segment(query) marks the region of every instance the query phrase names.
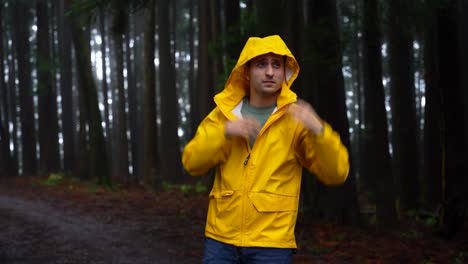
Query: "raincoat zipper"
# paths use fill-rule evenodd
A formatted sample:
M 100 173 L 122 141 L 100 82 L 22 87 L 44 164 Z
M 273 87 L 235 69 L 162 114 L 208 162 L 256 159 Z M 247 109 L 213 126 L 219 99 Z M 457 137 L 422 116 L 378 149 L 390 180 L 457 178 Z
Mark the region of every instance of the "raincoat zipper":
M 250 152 L 246 158 L 245 158 L 244 162 L 244 166 L 247 165 L 248 162 L 250 157 Z

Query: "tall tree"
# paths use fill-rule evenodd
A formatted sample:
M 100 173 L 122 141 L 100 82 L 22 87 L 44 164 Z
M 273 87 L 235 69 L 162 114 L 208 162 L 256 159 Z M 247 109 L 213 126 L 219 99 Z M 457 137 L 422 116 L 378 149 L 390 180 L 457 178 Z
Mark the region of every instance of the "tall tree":
M 56 6 L 58 43 L 59 49 L 58 53 L 60 69 L 60 91 L 62 100 L 61 104 L 62 110 L 62 123 L 63 145 L 63 168 L 66 173 L 70 173 L 74 171 L 75 151 L 74 138 L 75 124 L 73 101 L 72 63 L 72 51 L 69 18 L 64 14 L 68 11 L 65 10 L 65 0 L 60 0 Z
M 8 111 L 7 90 L 5 80 L 5 73 L 4 54 L 5 50 L 4 49 L 4 33 L 3 35 L 4 29 L 3 23 L 4 17 L 4 8 L 2 4 L 0 4 L 0 32 L 2 32 L 0 35 L 0 100 L 1 104 L 0 111 L 0 122 L 3 122 L 3 124 L 7 124 L 9 122 L 8 117 Z
M 279 0 L 257 0 L 253 1 L 256 20 L 257 31 L 255 34 L 262 36 L 273 35 L 277 34 L 281 36 L 289 47 L 291 43 L 290 40 L 293 30 L 291 30 L 290 24 L 292 20 L 289 16 L 291 8 L 293 4 L 289 1 Z M 312 2 L 308 1 L 309 5 Z
M 47 175 L 51 172 L 58 172 L 60 168 L 60 162 L 58 140 L 58 127 L 57 106 L 55 86 L 53 84 L 52 73 L 55 67 L 52 61 L 51 55 L 50 38 L 49 34 L 50 30 L 49 26 L 48 1 L 44 0 L 39 0 L 36 2 L 37 24 L 38 31 L 37 34 L 37 69 L 38 73 L 39 117 L 39 132 L 40 154 L 40 166 L 39 171 L 40 175 Z
M 209 8 L 207 20 L 209 28 L 208 39 L 208 47 L 214 47 L 219 46 L 220 41 L 220 37 L 222 30 L 222 23 L 219 15 L 221 11 L 220 1 L 214 0 L 208 0 L 209 4 L 208 8 Z M 222 90 L 224 83 L 219 83 L 219 75 L 223 72 L 222 59 L 222 52 L 216 52 L 211 49 L 210 56 L 211 65 L 209 71 L 211 75 L 212 81 L 211 85 L 216 85 L 214 89 L 215 93 L 216 93 Z
M 10 22 L 13 22 L 14 11 L 12 10 L 15 8 L 10 5 L 6 9 L 5 15 L 7 16 L 5 20 L 6 21 L 5 26 L 6 30 L 4 31 L 6 34 L 8 39 L 11 39 L 11 45 L 5 46 L 5 47 L 12 56 L 7 56 L 8 76 L 7 88 L 8 114 L 10 122 L 12 126 L 10 137 L 10 141 L 13 145 L 13 149 L 11 152 L 11 156 L 13 161 L 11 165 L 15 176 L 19 174 L 19 148 L 20 142 L 18 135 L 19 127 L 18 118 L 18 114 L 17 110 L 18 106 L 17 99 L 18 95 L 17 82 L 17 70 L 16 59 L 14 55 L 16 50 L 14 46 L 15 40 L 14 25 Z
M 445 183 L 444 198 L 450 199 L 456 196 L 463 196 L 465 192 L 463 188 L 467 182 L 467 177 L 459 171 L 464 171 L 466 164 L 466 149 L 464 149 L 466 138 L 465 126 L 459 124 L 464 120 L 463 113 L 464 106 L 463 95 L 465 87 L 462 86 L 462 79 L 461 74 L 467 74 L 459 72 L 461 51 L 467 47 L 460 47 L 459 32 L 461 24 L 457 14 L 460 11 L 456 0 L 449 1 L 442 1 L 442 5 L 437 10 L 437 15 L 438 22 L 437 26 L 438 42 L 439 46 L 437 52 L 439 64 L 439 74 L 442 99 L 443 127 L 443 162 L 443 180 Z
M 437 55 L 438 47 L 438 37 L 437 28 L 438 20 L 435 15 L 436 7 L 427 5 L 426 8 L 428 12 L 425 17 L 424 38 L 424 77 L 426 85 L 426 91 L 425 95 L 426 101 L 424 116 L 424 174 L 424 192 L 423 196 L 424 200 L 424 206 L 428 209 L 435 210 L 442 199 L 442 137 L 441 133 L 442 125 L 440 88 L 439 73 L 439 59 Z
M 466 74 L 468 71 L 468 50 L 464 47 L 468 47 L 468 1 L 458 0 L 458 4 L 459 8 L 458 16 L 460 25 L 459 30 L 459 39 L 460 43 L 459 45 L 460 49 L 459 70 L 459 75 L 461 76 L 460 85 L 460 89 L 464 92 L 462 96 L 464 102 L 468 102 L 468 92 L 466 88 L 468 85 L 468 75 Z M 463 121 L 464 125 L 465 136 L 468 131 L 468 108 L 467 104 L 464 104 L 464 113 L 463 111 L 464 119 Z M 468 139 L 465 138 L 464 153 L 464 161 L 468 160 Z M 468 170 L 468 165 L 465 161 L 465 167 L 464 171 Z M 465 199 L 468 200 L 466 192 L 465 193 Z
M 304 99 L 310 102 L 321 116 L 340 134 L 343 142 L 350 149 L 349 136 L 349 126 L 347 118 L 345 99 L 344 81 L 342 74 L 341 51 L 336 4 L 335 0 L 327 1 L 318 1 L 310 1 L 308 11 L 309 25 L 315 25 L 308 28 L 307 41 L 308 48 L 311 52 L 310 56 L 313 58 L 305 67 L 313 70 L 313 76 L 308 74 L 304 79 L 305 83 L 310 85 L 306 88 L 316 91 L 317 97 L 312 97 L 310 93 L 304 93 Z M 331 220 L 342 223 L 344 222 L 356 224 L 359 222 L 359 210 L 357 202 L 356 183 L 354 175 L 350 174 L 346 182 L 342 187 L 336 188 L 328 188 L 322 185 L 317 186 L 316 193 L 320 195 L 317 201 L 306 199 L 310 207 L 318 211 L 317 214 Z M 303 185 L 304 193 L 311 193 L 313 186 L 307 174 Z
M 144 12 L 145 23 L 144 24 L 144 48 L 143 53 L 144 75 L 144 94 L 143 111 L 144 115 L 143 126 L 143 182 L 147 187 L 152 188 L 156 186 L 156 178 L 159 168 L 157 161 L 157 144 L 156 137 L 157 133 L 156 116 L 156 91 L 155 87 L 156 83 L 154 58 L 155 44 L 155 0 L 149 0 Z
M 213 98 L 215 91 L 215 81 L 210 71 L 212 67 L 212 61 L 209 54 L 210 38 L 210 7 L 207 1 L 200 0 L 198 3 L 199 34 L 198 38 L 199 42 L 198 49 L 198 70 L 196 74 L 197 78 L 196 86 L 191 91 L 191 109 L 192 117 L 191 115 L 193 129 L 195 130 L 203 118 L 211 111 L 214 106 Z
M 377 0 L 363 0 L 363 47 L 364 101 L 366 126 L 364 138 L 366 147 L 366 163 L 373 178 L 371 187 L 375 192 L 376 206 L 377 224 L 379 228 L 389 227 L 395 225 L 397 220 L 394 185 L 391 169 L 390 157 L 388 143 L 388 135 L 387 120 L 385 108 L 385 98 L 382 80 L 381 35 L 379 27 L 380 23 L 378 12 Z
M 224 41 L 226 42 L 225 49 L 226 55 L 234 64 L 242 48 L 242 44 L 238 38 L 241 36 L 240 27 L 240 5 L 239 0 L 231 0 L 229 1 L 225 1 L 224 9 L 226 33 L 227 37 Z M 226 68 L 226 71 L 230 71 L 232 69 Z M 224 67 L 230 67 L 229 63 Z
M 7 169 L 10 161 L 9 143 L 6 139 L 6 135 L 7 131 L 4 127 L 1 121 L 0 124 L 0 167 L 5 168 L 5 169 L 0 170 L 0 178 L 8 176 L 13 176 L 11 175 L 10 175 Z
M 115 1 L 113 7 L 112 35 L 114 40 L 115 58 L 116 72 L 115 70 L 116 80 L 116 86 L 117 100 L 116 111 L 114 120 L 116 120 L 116 125 L 113 132 L 117 133 L 116 140 L 118 148 L 116 160 L 117 168 L 117 172 L 123 179 L 127 179 L 129 175 L 129 160 L 128 151 L 129 151 L 127 134 L 126 101 L 124 82 L 124 39 L 123 37 L 126 31 L 128 18 L 127 7 L 125 3 L 121 1 Z
M 108 75 L 107 71 L 108 67 L 107 62 L 108 55 L 107 48 L 107 41 L 106 18 L 106 11 L 104 6 L 99 6 L 99 25 L 101 40 L 101 45 L 102 67 L 102 83 L 101 90 L 103 97 L 103 102 L 104 108 L 103 110 L 104 114 L 105 130 L 107 137 L 110 138 L 111 136 L 110 124 L 109 115 L 110 117 L 109 111 L 108 96 L 109 92 L 108 83 Z M 112 151 L 109 152 L 110 156 L 112 156 Z
M 160 64 L 159 68 L 160 76 L 160 89 L 161 133 L 160 135 L 161 149 L 164 155 L 160 155 L 161 167 L 161 175 L 163 179 L 173 182 L 181 182 L 182 178 L 180 146 L 178 134 L 179 118 L 179 113 L 176 86 L 175 83 L 175 64 L 173 59 L 171 47 L 170 20 L 170 9 L 169 0 L 159 0 L 158 12 L 159 38 L 159 50 Z
M 82 26 L 84 20 L 85 30 L 88 22 L 76 13 L 74 13 L 71 20 L 72 32 L 72 37 L 76 56 L 77 70 L 81 84 L 79 88 L 84 89 L 79 92 L 86 97 L 85 106 L 87 113 L 87 120 L 89 128 L 89 152 L 87 160 L 89 165 L 89 172 L 91 177 L 96 177 L 98 184 L 105 185 L 110 185 L 109 166 L 107 155 L 105 140 L 103 132 L 101 116 L 99 109 L 98 95 L 95 81 L 93 77 L 89 45 L 89 39 L 86 35 L 86 31 L 83 31 Z
M 196 87 L 195 60 L 196 62 L 195 43 L 196 26 L 194 22 L 196 18 L 196 1 L 189 1 L 189 31 L 187 41 L 188 50 L 190 57 L 189 67 L 188 72 L 188 85 L 189 101 L 191 108 L 189 115 L 190 125 L 188 128 L 189 133 L 187 138 L 192 138 L 195 133 L 195 129 L 198 124 L 194 119 L 193 117 L 195 102 L 195 97 L 193 91 Z
M 125 41 L 126 55 L 126 70 L 128 73 L 127 81 L 128 85 L 128 112 L 130 136 L 131 165 L 132 169 L 131 181 L 136 182 L 141 174 L 141 147 L 139 143 L 141 138 L 140 134 L 142 132 L 139 125 L 142 119 L 140 118 L 141 114 L 140 102 L 141 98 L 141 90 L 137 84 L 137 72 L 136 67 L 137 63 L 136 52 L 136 44 L 139 31 L 137 32 L 138 27 L 136 26 L 135 21 L 139 16 L 139 14 L 130 14 L 129 25 L 127 29 Z
M 5 73 L 4 54 L 4 38 L 3 31 L 5 33 L 3 23 L 4 13 L 3 5 L 0 5 L 0 33 L 0 54 L 0 98 L 1 102 L 0 113 L 0 162 L 2 169 L 0 176 L 13 176 L 14 172 L 13 161 L 11 156 L 9 147 L 10 143 L 10 138 L 8 128 L 10 121 L 9 115 L 7 86 L 5 82 L 5 78 L 4 73 Z
M 8 176 L 12 176 L 11 171 L 11 160 L 9 146 L 9 139 L 8 132 L 6 124 L 9 124 L 8 111 L 8 107 L 7 92 L 4 75 L 5 71 L 4 62 L 4 44 L 3 46 L 4 41 L 3 34 L 4 30 L 3 23 L 3 6 L 4 5 L 0 4 L 0 66 L 0 100 L 1 104 L 0 111 L 0 166 L 5 169 L 0 170 L 0 177 Z
M 411 1 L 399 0 L 388 2 L 388 42 L 391 101 L 392 123 L 392 139 L 394 165 L 393 169 L 394 177 L 399 182 L 399 192 L 400 208 L 404 210 L 413 210 L 419 208 L 420 190 L 418 167 L 418 148 L 416 111 L 414 79 L 413 67 L 414 63 L 413 56 L 413 36 L 412 26 L 410 18 L 412 7 Z
M 339 5 L 341 27 L 341 32 L 343 47 L 343 64 L 346 91 L 352 95 L 346 99 L 348 100 L 348 107 L 350 130 L 350 141 L 351 147 L 350 155 L 353 162 L 351 167 L 352 173 L 360 180 L 356 182 L 362 190 L 362 172 L 359 165 L 360 163 L 359 155 L 360 149 L 360 129 L 362 121 L 361 111 L 362 107 L 361 99 L 362 95 L 361 88 L 362 88 L 361 81 L 362 71 L 360 61 L 360 53 L 361 53 L 359 36 L 361 27 L 359 9 L 358 7 L 359 1 L 355 0 L 348 2 L 341 2 Z
M 35 175 L 37 170 L 36 145 L 36 136 L 34 122 L 34 114 L 33 93 L 31 71 L 32 68 L 30 60 L 31 50 L 29 38 L 30 36 L 30 21 L 31 17 L 29 4 L 23 1 L 13 1 L 13 15 L 11 23 L 13 24 L 14 31 L 13 46 L 16 48 L 15 55 L 17 59 L 18 71 L 19 103 L 20 103 L 21 143 L 22 169 L 23 175 L 30 176 Z

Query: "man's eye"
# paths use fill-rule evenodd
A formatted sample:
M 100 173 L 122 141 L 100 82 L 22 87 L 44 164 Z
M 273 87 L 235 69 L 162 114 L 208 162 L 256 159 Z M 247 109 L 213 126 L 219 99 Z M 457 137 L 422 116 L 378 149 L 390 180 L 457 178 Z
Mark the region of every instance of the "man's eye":
M 266 62 L 260 61 L 261 62 L 257 62 L 256 65 L 258 67 L 265 67 L 266 66 Z
M 280 67 L 281 69 L 281 63 L 277 62 L 279 63 L 274 63 L 272 64 L 273 68 L 279 69 Z

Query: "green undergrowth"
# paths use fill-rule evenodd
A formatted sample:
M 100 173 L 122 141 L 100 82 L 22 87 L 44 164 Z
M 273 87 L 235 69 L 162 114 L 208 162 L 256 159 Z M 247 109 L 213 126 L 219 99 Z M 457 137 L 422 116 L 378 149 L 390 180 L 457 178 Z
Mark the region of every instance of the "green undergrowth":
M 110 191 L 114 192 L 125 191 L 125 187 L 121 184 L 113 181 L 111 184 L 100 184 L 95 180 L 82 180 L 75 177 L 70 176 L 65 173 L 50 173 L 47 178 L 39 180 L 39 184 L 48 186 L 52 186 L 60 188 L 70 189 L 81 189 L 87 191 L 85 192 L 94 193 L 102 191 Z M 200 182 L 193 184 L 174 184 L 166 182 L 162 182 L 158 189 L 163 192 L 171 192 L 178 191 L 182 192 L 185 196 L 195 195 L 208 192 L 207 186 Z
M 65 173 L 50 173 L 48 177 L 40 182 L 42 184 L 48 186 L 53 186 L 65 188 L 70 189 L 78 189 L 82 188 L 86 189 L 89 193 L 94 193 L 100 190 L 113 191 L 119 191 L 121 185 L 116 183 L 110 184 L 99 184 L 94 180 L 81 180 L 75 177 L 70 176 Z
M 163 182 L 161 187 L 164 192 L 170 192 L 175 191 L 177 190 L 182 192 L 186 195 L 194 194 L 198 194 L 207 192 L 207 188 L 203 183 L 199 182 L 198 181 L 195 185 L 185 184 L 181 184 L 179 185 L 175 184 L 171 184 L 167 182 Z

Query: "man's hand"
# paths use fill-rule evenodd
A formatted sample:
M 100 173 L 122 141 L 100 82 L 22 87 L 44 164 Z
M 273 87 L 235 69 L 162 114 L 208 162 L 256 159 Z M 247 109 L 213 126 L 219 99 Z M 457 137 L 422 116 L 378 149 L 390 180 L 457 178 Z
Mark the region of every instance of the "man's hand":
M 319 135 L 323 133 L 323 121 L 318 115 L 310 104 L 303 100 L 299 99 L 296 103 L 291 105 L 289 109 L 289 113 L 296 119 L 302 123 L 314 134 Z
M 245 118 L 242 118 L 226 122 L 224 127 L 225 131 L 225 136 L 227 137 L 231 137 L 238 136 L 246 138 L 255 138 L 258 133 L 260 129 L 260 125 L 259 124 L 255 119 L 247 117 L 243 117 Z

